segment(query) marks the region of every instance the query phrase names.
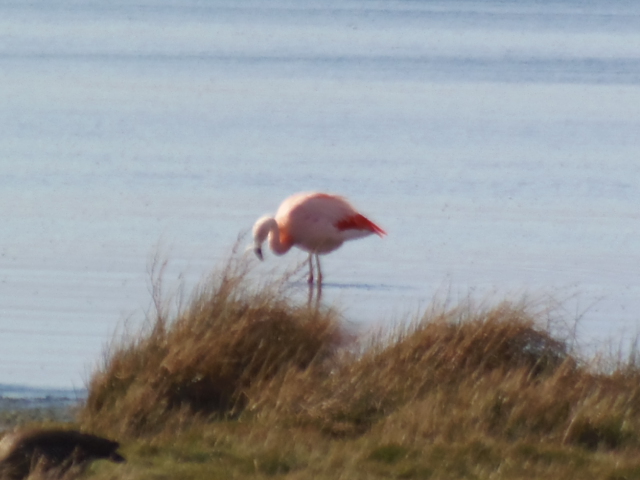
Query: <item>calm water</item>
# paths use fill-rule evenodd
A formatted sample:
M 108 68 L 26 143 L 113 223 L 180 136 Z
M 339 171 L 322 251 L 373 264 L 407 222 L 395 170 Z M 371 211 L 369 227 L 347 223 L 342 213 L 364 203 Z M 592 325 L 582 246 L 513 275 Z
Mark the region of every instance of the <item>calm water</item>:
M 0 2 L 0 384 L 80 389 L 117 326 L 139 324 L 149 306 L 148 264 L 157 250 L 171 260 L 167 282 L 191 285 L 225 259 L 237 237 L 290 193 L 313 189 L 343 193 L 389 232 L 388 238 L 355 241 L 325 259 L 325 301 L 339 305 L 347 317 L 362 324 L 395 320 L 426 306 L 431 298 L 551 296 L 566 302 L 560 313 L 570 320 L 583 314 L 579 332 L 585 341 L 637 333 L 640 307 L 639 263 L 640 139 L 640 6 L 637 2 L 449 1 L 145 1 Z M 256 272 L 266 275 L 274 267 L 291 267 L 305 255 L 292 252 L 282 259 L 269 256 Z

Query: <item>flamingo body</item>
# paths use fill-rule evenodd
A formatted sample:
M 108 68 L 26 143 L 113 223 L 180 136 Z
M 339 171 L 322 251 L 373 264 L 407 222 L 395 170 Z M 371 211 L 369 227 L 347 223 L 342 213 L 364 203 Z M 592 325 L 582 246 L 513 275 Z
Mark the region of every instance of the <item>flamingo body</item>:
M 332 252 L 341 246 L 345 241 L 364 237 L 373 234 L 382 236 L 387 233 L 381 228 L 361 214 L 344 197 L 318 192 L 309 192 L 292 195 L 283 201 L 274 217 L 266 216 L 259 219 L 255 224 L 253 229 L 255 253 L 262 259 L 262 244 L 268 239 L 271 250 L 278 255 L 284 255 L 293 245 L 310 253 L 310 284 L 313 280 L 311 256 L 316 255 L 320 279 L 321 277 L 318 255 Z

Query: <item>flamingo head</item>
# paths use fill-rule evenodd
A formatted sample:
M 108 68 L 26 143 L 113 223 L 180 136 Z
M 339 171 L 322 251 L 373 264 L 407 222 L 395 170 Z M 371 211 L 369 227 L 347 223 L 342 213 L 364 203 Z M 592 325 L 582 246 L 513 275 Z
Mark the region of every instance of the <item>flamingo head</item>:
M 262 261 L 264 258 L 262 250 L 262 245 L 269 235 L 275 221 L 272 217 L 264 216 L 257 220 L 253 228 L 253 235 L 254 239 L 253 248 L 254 252 L 258 258 Z

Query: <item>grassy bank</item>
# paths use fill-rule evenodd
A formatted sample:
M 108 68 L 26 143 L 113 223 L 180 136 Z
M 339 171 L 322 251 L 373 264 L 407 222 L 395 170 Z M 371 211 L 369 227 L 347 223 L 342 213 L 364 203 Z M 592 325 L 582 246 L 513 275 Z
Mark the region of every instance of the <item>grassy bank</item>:
M 215 275 L 176 313 L 170 314 L 160 295 L 156 298 L 157 312 L 144 332 L 111 344 L 102 364 L 91 377 L 87 401 L 77 414 L 77 427 L 121 440 L 128 463 L 120 466 L 98 463 L 85 475 L 105 479 L 228 479 L 233 478 L 354 479 L 377 478 L 430 479 L 512 479 L 529 478 L 640 479 L 640 369 L 634 360 L 604 364 L 580 358 L 565 339 L 549 330 L 548 318 L 519 303 L 503 303 L 484 308 L 466 304 L 450 307 L 433 307 L 413 321 L 366 338 L 355 338 L 336 311 L 309 308 L 289 298 L 283 282 L 259 286 L 247 280 L 247 265 L 235 260 Z

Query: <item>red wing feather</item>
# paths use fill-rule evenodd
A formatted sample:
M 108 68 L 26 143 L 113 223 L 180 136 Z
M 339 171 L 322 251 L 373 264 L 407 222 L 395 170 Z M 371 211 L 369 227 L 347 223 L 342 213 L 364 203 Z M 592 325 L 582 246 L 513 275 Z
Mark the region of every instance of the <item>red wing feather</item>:
M 380 236 L 386 235 L 386 232 L 380 227 L 362 215 L 360 214 L 356 214 L 345 218 L 336 223 L 335 225 L 338 230 L 343 231 L 352 229 L 359 230 L 363 230 L 370 231 L 379 235 Z

